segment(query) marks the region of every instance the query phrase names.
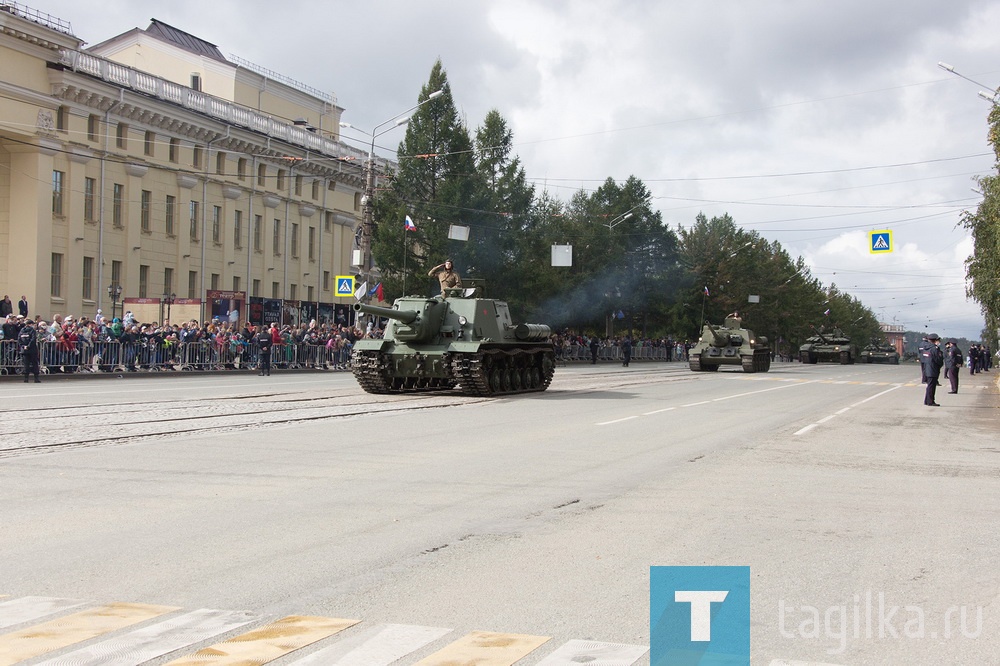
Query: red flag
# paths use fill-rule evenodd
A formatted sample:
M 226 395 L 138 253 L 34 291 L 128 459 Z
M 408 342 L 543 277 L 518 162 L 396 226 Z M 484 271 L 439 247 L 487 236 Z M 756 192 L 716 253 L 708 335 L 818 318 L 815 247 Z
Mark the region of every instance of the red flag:
M 384 296 L 383 292 L 382 283 L 380 282 L 377 286 L 376 291 L 376 295 L 379 302 L 385 301 L 384 300 Z

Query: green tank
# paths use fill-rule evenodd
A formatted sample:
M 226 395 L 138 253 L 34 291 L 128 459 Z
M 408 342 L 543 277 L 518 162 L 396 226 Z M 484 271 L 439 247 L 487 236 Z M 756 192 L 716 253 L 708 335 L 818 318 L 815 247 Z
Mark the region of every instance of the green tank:
M 886 341 L 873 338 L 870 344 L 860 351 L 860 362 L 867 363 L 885 363 L 899 365 L 900 355 L 894 346 Z
M 397 299 L 391 308 L 354 304 L 354 311 L 389 318 L 383 339 L 366 338 L 355 342 L 352 353 L 352 371 L 360 386 L 369 393 L 384 394 L 459 388 L 465 395 L 490 396 L 545 391 L 554 375 L 555 357 L 549 326 L 538 324 L 513 324 L 506 302 L 479 297 L 479 287 L 469 289 L 447 289 L 443 295 L 434 297 L 408 296 Z
M 823 330 L 812 327 L 814 334 L 808 338 L 799 348 L 799 358 L 802 363 L 815 364 L 819 362 L 830 362 L 839 363 L 844 365 L 853 364 L 858 357 L 858 350 L 839 328 L 834 328 L 832 332 L 826 334 Z
M 740 365 L 744 372 L 766 372 L 770 369 L 771 355 L 767 338 L 755 336 L 752 331 L 743 327 L 742 320 L 737 315 L 725 318 L 723 326 L 716 326 L 706 321 L 700 338 L 697 344 L 689 350 L 689 366 L 692 371 L 717 371 L 721 365 Z

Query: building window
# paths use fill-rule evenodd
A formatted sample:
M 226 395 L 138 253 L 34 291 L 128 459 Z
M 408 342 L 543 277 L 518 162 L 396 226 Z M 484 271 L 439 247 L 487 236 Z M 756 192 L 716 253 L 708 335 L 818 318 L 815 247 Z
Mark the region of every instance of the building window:
M 57 170 L 52 171 L 52 214 L 58 216 L 63 216 L 63 211 L 64 185 L 65 173 Z
M 213 206 L 212 229 L 212 239 L 215 244 L 221 244 L 221 224 L 222 208 L 219 206 Z
M 313 227 L 309 227 L 308 234 L 308 258 L 311 262 L 315 260 L 315 251 L 316 229 Z
M 123 228 L 123 214 L 124 192 L 124 185 L 116 183 L 113 185 L 112 218 L 114 228 Z
M 258 167 L 257 178 L 257 182 L 258 186 L 266 187 L 266 165 L 261 163 Z
M 163 280 L 164 287 L 163 294 L 169 294 L 174 292 L 174 269 L 171 267 L 164 267 Z
M 331 232 L 333 224 L 334 217 L 334 213 L 331 211 L 326 211 L 324 215 L 324 223 L 326 232 Z
M 314 302 L 315 301 L 314 294 L 314 287 L 312 286 L 308 286 L 307 289 L 307 298 L 306 300 L 310 302 Z
M 139 265 L 139 298 L 148 298 L 149 265 Z
M 85 256 L 83 259 L 82 288 L 81 293 L 83 300 L 93 300 L 93 278 L 94 258 Z
M 277 299 L 281 298 L 279 288 L 279 282 L 272 282 L 272 290 L 271 299 Z
M 242 245 L 242 211 L 237 209 L 234 213 L 234 249 L 241 249 Z
M 62 282 L 63 254 L 59 253 L 51 253 L 51 277 L 50 292 L 52 297 L 62 297 L 62 292 L 61 288 Z
M 256 297 L 260 297 L 260 291 L 261 281 L 258 279 L 252 279 L 252 291 L 251 296 Z
M 171 138 L 169 141 L 168 156 L 169 161 L 175 163 L 179 162 L 179 153 L 180 143 L 179 139 L 175 138 Z
M 276 187 L 278 191 L 283 191 L 285 187 L 285 175 L 286 173 L 284 169 L 278 169 L 277 174 L 277 180 Z
M 226 162 L 227 158 L 226 153 L 221 151 L 217 153 L 216 164 L 216 175 L 226 175 Z
M 262 215 L 254 215 L 253 240 L 253 249 L 257 252 L 262 252 Z
M 238 276 L 233 276 L 232 289 L 235 292 L 239 292 L 241 287 L 241 278 Z
M 273 256 L 281 256 L 280 233 L 280 228 L 281 223 L 279 219 L 274 219 L 273 236 Z
M 190 86 L 193 90 L 198 91 L 202 91 L 202 78 L 200 73 L 196 72 L 191 73 L 190 80 L 191 84 Z
M 311 188 L 311 198 L 314 200 L 318 200 L 320 195 L 320 185 L 321 181 L 317 180 L 313 180 Z
M 323 291 L 330 291 L 331 274 L 330 271 L 323 271 L 322 280 L 322 287 Z
M 141 230 L 148 233 L 151 232 L 151 223 L 150 219 L 151 211 L 151 203 L 152 191 L 142 190 L 141 193 Z
M 296 223 L 292 223 L 291 227 L 290 252 L 292 257 L 298 257 L 298 233 L 299 225 Z
M 166 195 L 165 206 L 165 232 L 167 236 L 174 236 L 175 214 L 175 208 L 176 200 L 173 195 Z
M 303 175 L 296 175 L 295 178 L 294 187 L 295 195 L 298 196 L 302 195 Z
M 56 129 L 62 131 L 68 131 L 69 119 L 69 108 L 66 106 L 61 106 L 57 108 L 56 123 Z
M 215 290 L 219 290 L 220 286 L 220 274 L 212 273 L 210 280 L 210 289 Z
M 293 300 L 297 300 L 297 284 L 289 284 L 289 299 L 295 301 Z
M 193 241 L 198 241 L 198 229 L 199 207 L 199 202 L 192 200 L 190 203 L 190 239 Z
M 87 137 L 89 141 L 95 142 L 99 140 L 100 117 L 94 114 L 88 116 L 87 133 Z
M 118 123 L 116 130 L 116 146 L 121 149 L 127 149 L 128 132 L 129 126 L 124 123 Z
M 121 284 L 122 280 L 122 269 L 123 265 L 122 261 L 114 260 L 112 262 L 111 282 L 115 284 Z
M 144 154 L 147 156 L 154 156 L 154 150 L 156 139 L 155 132 L 151 131 L 146 131 L 144 137 Z
M 85 221 L 91 222 L 95 221 L 95 201 L 96 179 L 87 177 L 84 184 L 84 217 Z
M 192 151 L 192 163 L 193 167 L 198 169 L 202 168 L 203 150 L 201 146 L 195 145 Z
M 237 164 L 237 176 L 240 181 L 245 181 L 246 177 L 246 172 L 247 160 L 244 158 L 239 158 Z
M 354 195 L 354 210 L 359 211 L 361 207 L 361 193 L 357 191 Z
M 189 271 L 188 282 L 188 298 L 198 298 L 198 271 Z

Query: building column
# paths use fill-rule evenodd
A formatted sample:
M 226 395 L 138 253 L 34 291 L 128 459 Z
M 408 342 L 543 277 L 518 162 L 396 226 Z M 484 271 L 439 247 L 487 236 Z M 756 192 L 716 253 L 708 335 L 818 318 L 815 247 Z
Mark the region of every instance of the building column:
M 54 312 L 64 312 L 66 290 L 70 282 L 66 274 L 67 259 L 64 253 L 62 297 L 53 300 L 50 293 L 53 220 L 52 215 L 52 187 L 53 157 L 60 144 L 39 138 L 39 146 L 5 144 L 10 156 L 11 169 L 10 178 L 9 287 L 11 299 L 15 306 L 22 295 L 26 296 L 29 304 L 29 316 L 40 314 L 47 321 Z

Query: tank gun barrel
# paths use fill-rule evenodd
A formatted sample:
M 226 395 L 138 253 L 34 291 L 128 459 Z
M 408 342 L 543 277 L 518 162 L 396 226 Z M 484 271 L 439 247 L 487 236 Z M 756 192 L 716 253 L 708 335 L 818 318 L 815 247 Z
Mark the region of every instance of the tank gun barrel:
M 369 305 L 361 303 L 357 303 L 352 306 L 355 312 L 375 315 L 401 321 L 405 324 L 409 324 L 415 321 L 419 317 L 419 312 L 411 310 L 399 310 Z
M 714 340 L 717 345 L 721 345 L 723 346 L 728 344 L 728 337 L 716 330 L 714 326 L 710 322 L 706 320 L 705 323 L 705 329 L 709 331 L 713 337 Z

